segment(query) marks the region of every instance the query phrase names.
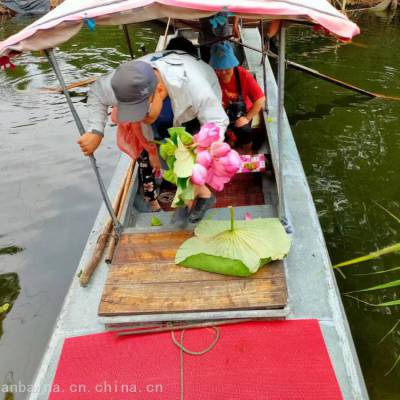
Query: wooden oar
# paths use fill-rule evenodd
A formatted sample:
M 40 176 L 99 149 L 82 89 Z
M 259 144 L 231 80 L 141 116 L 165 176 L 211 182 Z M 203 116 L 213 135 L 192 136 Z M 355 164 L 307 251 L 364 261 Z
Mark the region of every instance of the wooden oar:
M 128 196 L 129 189 L 132 179 L 134 168 L 134 163 L 132 163 L 128 172 L 126 180 L 124 185 L 123 190 L 122 196 L 119 208 L 117 212 L 117 216 L 118 220 L 120 220 L 126 200 Z M 105 261 L 107 263 L 111 263 L 112 261 L 117 241 L 115 237 L 116 236 L 112 236 L 109 243 L 108 244 L 106 252 Z
M 93 252 L 92 256 L 82 271 L 79 279 L 80 283 L 83 287 L 87 286 L 90 280 L 92 275 L 97 267 L 100 261 L 107 243 L 112 233 L 112 221 L 110 217 L 98 238 L 95 248 Z M 131 176 L 131 170 L 133 170 L 133 162 L 132 162 L 120 187 L 114 201 L 113 207 L 117 215 L 119 210 L 122 206 L 122 199 L 128 177 Z M 114 240 L 115 238 L 113 235 L 112 237 Z

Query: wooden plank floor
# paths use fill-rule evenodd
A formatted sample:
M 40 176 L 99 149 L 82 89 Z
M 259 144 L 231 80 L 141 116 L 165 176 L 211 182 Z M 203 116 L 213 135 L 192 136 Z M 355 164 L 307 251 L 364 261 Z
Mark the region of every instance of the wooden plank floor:
M 113 263 L 110 268 L 100 303 L 99 310 L 99 316 L 107 316 L 191 312 L 227 310 L 274 309 L 285 307 L 287 301 L 287 291 L 284 270 L 282 262 L 274 262 L 261 269 L 251 277 L 245 278 L 232 277 L 200 271 L 175 265 L 174 260 L 177 249 L 184 240 L 191 236 L 193 232 L 163 232 L 128 234 L 122 235 L 117 248 Z

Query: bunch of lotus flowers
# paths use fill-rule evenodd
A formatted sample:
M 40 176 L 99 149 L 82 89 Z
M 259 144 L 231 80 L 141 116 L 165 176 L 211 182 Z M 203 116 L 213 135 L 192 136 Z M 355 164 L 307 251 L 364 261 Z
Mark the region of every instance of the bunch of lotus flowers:
M 193 138 L 193 142 L 195 145 L 196 160 L 192 172 L 191 180 L 194 184 L 201 185 L 207 184 L 216 191 L 222 191 L 226 182 L 227 184 L 238 171 L 241 165 L 241 160 L 239 154 L 226 143 L 220 141 L 219 129 L 214 123 L 206 123 Z

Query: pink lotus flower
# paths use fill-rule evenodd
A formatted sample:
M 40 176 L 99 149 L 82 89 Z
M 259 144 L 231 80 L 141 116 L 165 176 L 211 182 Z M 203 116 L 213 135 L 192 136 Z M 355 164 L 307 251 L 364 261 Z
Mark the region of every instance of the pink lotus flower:
M 207 148 L 214 142 L 218 141 L 220 136 L 219 134 L 220 130 L 214 123 L 207 123 L 202 126 L 200 130 L 197 134 L 193 136 L 194 142 L 196 144 L 201 148 Z
M 206 168 L 209 168 L 211 164 L 212 160 L 212 157 L 209 151 L 208 150 L 204 150 L 197 153 L 196 162 L 196 163 L 200 164 Z
M 200 186 L 205 184 L 206 182 L 207 173 L 207 169 L 202 165 L 198 163 L 195 163 L 192 172 L 191 181 L 195 184 Z
M 210 152 L 213 157 L 222 157 L 228 154 L 231 150 L 231 149 L 228 143 L 220 142 L 213 142 L 210 147 Z
M 225 183 L 222 178 L 214 174 L 212 170 L 210 170 L 212 169 L 208 170 L 206 181 L 208 185 L 212 188 L 217 191 L 222 191 L 224 187 L 224 183 Z
M 241 159 L 239 155 L 235 150 L 231 150 L 226 156 L 219 158 L 219 161 L 223 166 L 227 172 L 231 173 L 233 175 L 238 172 L 241 166 Z
M 226 176 L 231 177 L 233 174 L 226 170 L 224 166 L 220 161 L 220 159 L 214 159 L 211 166 L 211 171 L 212 169 L 213 173 L 219 176 Z
M 203 125 L 198 134 L 194 135 L 194 142 L 197 146 L 195 150 L 197 154 L 196 159 L 196 164 L 194 165 L 191 179 L 194 184 L 202 185 L 207 184 L 216 191 L 222 191 L 224 187 L 238 171 L 241 165 L 241 160 L 239 154 L 230 148 L 229 144 L 220 141 L 219 133 L 219 129 L 214 123 L 208 123 Z

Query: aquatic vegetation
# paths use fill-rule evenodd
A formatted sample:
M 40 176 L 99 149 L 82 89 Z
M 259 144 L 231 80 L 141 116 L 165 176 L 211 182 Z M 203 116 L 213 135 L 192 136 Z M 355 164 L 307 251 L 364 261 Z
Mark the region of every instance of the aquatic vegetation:
M 374 303 L 368 302 L 352 295 L 352 293 L 361 293 L 374 291 L 388 289 L 400 286 L 400 280 L 395 280 L 380 284 L 367 288 L 344 293 L 345 296 L 355 300 L 358 302 L 374 307 L 394 307 L 400 305 L 400 299 L 396 299 L 391 301 L 387 301 L 378 303 Z M 333 268 L 340 268 L 346 266 L 353 265 L 377 258 L 383 255 L 400 252 L 400 243 L 397 243 L 379 250 L 372 252 L 367 255 L 350 260 L 334 265 Z M 358 274 L 358 276 L 376 275 L 389 272 L 400 270 L 400 267 L 396 267 L 386 270 L 363 274 Z M 380 341 L 379 344 L 383 342 L 386 338 L 395 332 L 400 322 L 399 319 L 395 324 L 384 336 Z M 397 222 L 400 223 L 400 218 L 399 218 L 389 210 L 378 203 L 374 203 L 383 210 Z M 389 375 L 396 367 L 400 361 L 400 356 L 398 356 L 393 364 L 385 374 L 385 376 Z
M 3 335 L 2 322 L 5 318 L 7 314 L 11 311 L 13 303 L 14 303 L 18 296 L 20 291 L 19 280 L 17 273 L 9 273 L 5 274 L 0 274 L 0 337 Z
M 13 246 L 8 246 L 1 248 L 0 249 L 0 255 L 11 255 L 15 254 L 24 250 L 23 248 L 16 246 L 11 245 Z
M 333 268 L 340 268 L 342 267 L 356 264 L 370 260 L 380 257 L 380 256 L 392 253 L 400 252 L 400 243 L 397 243 L 392 245 L 376 251 L 370 253 L 364 256 L 353 259 L 339 263 L 340 264 L 333 265 Z
M 10 306 L 10 304 L 8 303 L 4 303 L 4 304 L 0 306 L 0 315 L 7 312 L 9 310 Z

